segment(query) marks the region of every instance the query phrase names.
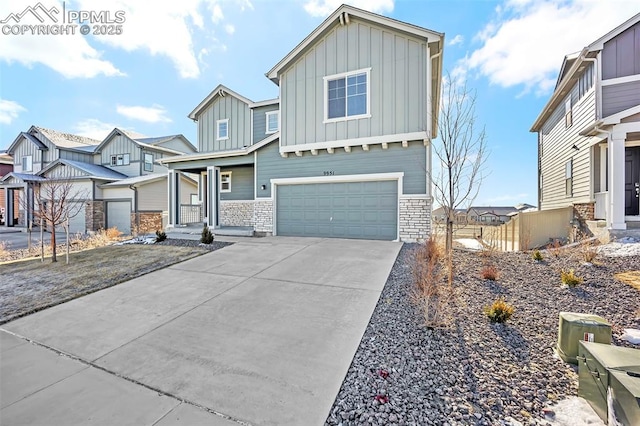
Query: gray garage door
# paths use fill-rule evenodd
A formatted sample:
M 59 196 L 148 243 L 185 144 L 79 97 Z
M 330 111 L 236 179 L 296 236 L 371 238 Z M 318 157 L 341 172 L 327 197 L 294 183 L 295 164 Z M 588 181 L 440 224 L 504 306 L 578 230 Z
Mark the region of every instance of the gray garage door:
M 78 206 L 79 210 L 74 217 L 69 219 L 69 232 L 74 234 L 79 233 L 85 233 L 86 229 L 85 218 L 85 206 L 83 202 L 82 207 Z
M 397 238 L 397 208 L 398 202 L 397 181 L 372 181 L 366 182 L 331 183 L 288 185 L 278 185 L 276 195 L 276 234 L 283 236 L 305 236 L 347 238 L 393 240 Z
M 131 201 L 106 201 L 106 227 L 108 228 L 115 227 L 125 235 L 131 235 Z

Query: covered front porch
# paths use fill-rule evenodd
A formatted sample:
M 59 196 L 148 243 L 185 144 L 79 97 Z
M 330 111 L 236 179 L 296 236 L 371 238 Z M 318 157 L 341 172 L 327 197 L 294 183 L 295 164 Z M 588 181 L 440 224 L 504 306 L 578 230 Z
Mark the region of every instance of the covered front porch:
M 589 129 L 586 135 L 600 137 L 592 146 L 592 183 L 594 204 L 593 209 L 593 217 L 600 228 L 606 228 L 613 236 L 622 236 L 627 229 L 630 234 L 637 234 L 640 227 L 640 106 L 608 118 Z
M 0 206 L 0 210 L 2 218 L 1 222 L 1 226 L 6 227 L 22 227 L 26 228 L 30 225 L 38 225 L 33 223 L 35 212 L 37 207 L 34 196 L 40 183 L 46 180 L 42 176 L 10 172 L 0 180 L 0 191 L 4 191 L 4 205 Z

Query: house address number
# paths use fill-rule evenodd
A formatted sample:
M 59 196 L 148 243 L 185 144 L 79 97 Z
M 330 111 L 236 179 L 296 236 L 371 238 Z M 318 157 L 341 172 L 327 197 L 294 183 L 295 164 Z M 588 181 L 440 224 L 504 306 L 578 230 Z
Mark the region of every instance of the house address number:
M 335 175 L 335 171 L 331 170 L 332 171 L 323 171 L 323 175 L 326 176 L 331 176 Z

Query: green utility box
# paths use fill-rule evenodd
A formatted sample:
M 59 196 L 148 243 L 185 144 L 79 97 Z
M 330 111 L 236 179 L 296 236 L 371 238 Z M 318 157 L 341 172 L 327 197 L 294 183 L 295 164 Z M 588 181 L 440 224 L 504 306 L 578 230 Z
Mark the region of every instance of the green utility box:
M 566 312 L 560 312 L 559 317 L 558 341 L 557 348 L 559 356 L 566 362 L 577 364 L 576 356 L 578 355 L 578 341 L 584 341 L 607 344 L 611 344 L 611 325 L 607 323 L 605 319 L 596 315 Z
M 616 419 L 623 425 L 640 425 L 640 350 L 630 348 L 580 341 L 578 358 L 579 364 L 579 385 L 578 396 L 585 398 L 606 424 L 608 417 L 607 395 L 609 390 L 611 394 L 613 408 Z

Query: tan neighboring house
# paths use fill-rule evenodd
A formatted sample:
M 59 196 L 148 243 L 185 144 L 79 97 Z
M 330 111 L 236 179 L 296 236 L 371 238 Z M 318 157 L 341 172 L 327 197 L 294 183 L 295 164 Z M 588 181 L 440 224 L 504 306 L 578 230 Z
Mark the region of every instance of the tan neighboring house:
M 622 232 L 640 221 L 640 13 L 622 24 L 578 52 L 565 57 L 552 95 L 530 130 L 538 133 L 539 209 L 547 210 L 573 206 L 575 216 L 583 227 L 606 229 L 611 233 Z
M 7 174 L 13 171 L 13 158 L 9 155 L 4 152 L 5 151 L 0 151 L 0 179 Z M 5 221 L 5 198 L 6 196 L 4 191 L 0 191 L 0 225 L 3 225 Z
M 7 212 L 8 219 L 4 226 L 27 226 L 33 219 L 37 204 L 34 199 L 39 187 L 48 180 L 64 178 L 73 182 L 72 203 L 78 204 L 78 214 L 70 219 L 70 231 L 82 233 L 117 226 L 124 234 L 130 234 L 136 227 L 147 233 L 163 228 L 163 213 L 167 208 L 167 168 L 157 163 L 160 159 L 185 153 L 192 153 L 196 150 L 183 135 L 174 135 L 157 138 L 147 138 L 115 128 L 103 141 L 33 126 L 29 130 L 18 135 L 7 151 L 13 156 L 13 171 L 0 179 L 0 192 L 14 196 L 6 196 L 3 206 Z M 197 194 L 197 183 L 187 175 L 180 181 L 185 194 Z M 121 191 L 122 184 L 111 187 L 106 185 L 125 181 L 127 187 Z M 163 190 L 159 191 L 160 180 L 164 180 Z M 22 201 L 11 202 L 14 198 Z

